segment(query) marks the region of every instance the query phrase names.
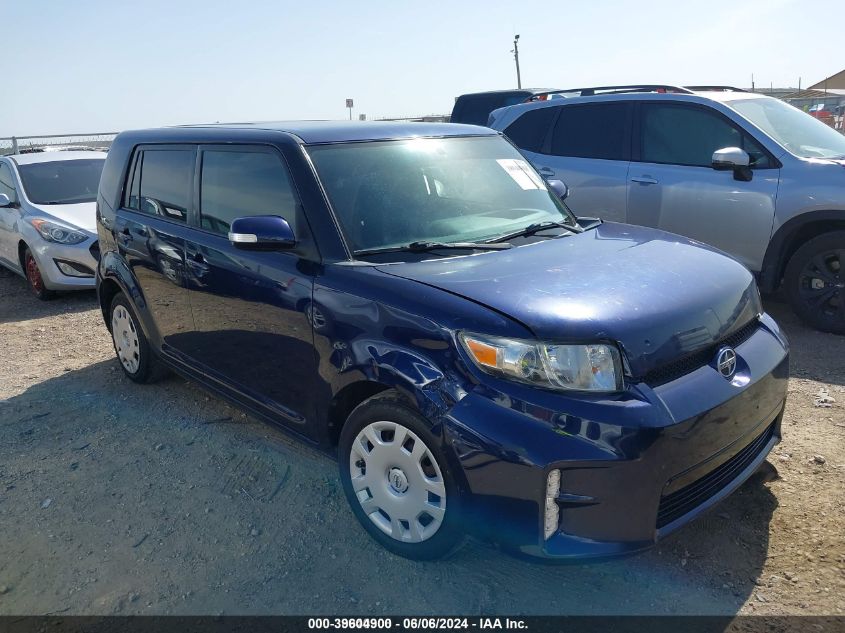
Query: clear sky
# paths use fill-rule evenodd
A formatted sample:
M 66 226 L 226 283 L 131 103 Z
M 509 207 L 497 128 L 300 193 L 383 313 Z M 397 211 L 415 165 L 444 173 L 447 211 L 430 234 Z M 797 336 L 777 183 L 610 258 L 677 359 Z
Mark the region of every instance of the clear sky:
M 347 117 L 344 98 L 355 98 L 354 114 L 366 113 L 369 118 L 449 112 L 458 93 L 516 86 L 511 39 L 519 32 L 523 86 L 556 87 L 643 82 L 749 85 L 753 72 L 758 87 L 808 85 L 845 68 L 844 6 L 840 0 L 735 0 L 731 2 L 576 0 L 449 2 L 434 0 L 403 1 L 169 0 L 0 0 L 0 23 L 5 41 L 0 102 L 0 136 L 103 131 L 193 122 Z

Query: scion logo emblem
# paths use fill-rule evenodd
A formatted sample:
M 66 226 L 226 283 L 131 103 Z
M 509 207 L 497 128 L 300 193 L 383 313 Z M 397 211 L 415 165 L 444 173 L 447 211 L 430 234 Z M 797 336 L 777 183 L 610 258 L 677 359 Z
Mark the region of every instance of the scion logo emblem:
M 727 379 L 732 379 L 736 371 L 737 359 L 735 351 L 729 347 L 725 347 L 719 350 L 716 360 L 716 365 L 720 374 Z

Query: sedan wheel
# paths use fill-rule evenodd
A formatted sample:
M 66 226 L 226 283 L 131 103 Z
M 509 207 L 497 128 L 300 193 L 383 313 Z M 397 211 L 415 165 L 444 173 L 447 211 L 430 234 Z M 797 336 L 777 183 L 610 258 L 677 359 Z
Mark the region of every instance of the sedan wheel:
M 408 543 L 419 543 L 434 536 L 442 524 L 446 509 L 447 495 L 442 473 L 433 454 L 424 443 L 413 431 L 396 422 L 380 421 L 369 424 L 359 432 L 352 445 L 349 462 L 352 487 L 363 511 L 376 527 L 395 540 Z
M 27 247 L 24 254 L 24 267 L 27 281 L 30 289 L 35 296 L 42 300 L 46 300 L 50 299 L 54 296 L 54 292 L 46 288 L 39 266 L 32 253 Z

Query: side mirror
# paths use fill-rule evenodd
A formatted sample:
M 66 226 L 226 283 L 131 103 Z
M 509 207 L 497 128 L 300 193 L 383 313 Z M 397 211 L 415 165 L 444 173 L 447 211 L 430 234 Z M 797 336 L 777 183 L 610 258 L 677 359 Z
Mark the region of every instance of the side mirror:
M 563 181 L 555 179 L 547 180 L 547 186 L 560 200 L 564 200 L 568 197 L 569 193 L 569 188 Z
M 251 216 L 236 219 L 232 221 L 228 235 L 231 244 L 238 248 L 256 250 L 283 250 L 293 248 L 296 243 L 295 235 L 288 222 L 280 216 Z
M 711 165 L 714 170 L 725 171 L 733 170 L 734 174 L 734 179 L 742 181 L 750 181 L 752 177 L 752 172 L 750 168 L 750 157 L 748 153 L 740 148 L 736 147 L 726 147 L 713 152 Z
M 11 207 L 12 203 L 10 199 L 7 194 L 4 194 L 0 193 L 0 208 L 4 208 Z

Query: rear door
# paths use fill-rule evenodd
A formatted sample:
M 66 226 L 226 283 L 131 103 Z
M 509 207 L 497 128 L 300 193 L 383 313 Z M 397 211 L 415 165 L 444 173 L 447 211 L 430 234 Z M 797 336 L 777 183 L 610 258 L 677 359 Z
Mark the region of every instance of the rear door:
M 193 361 L 202 371 L 254 407 L 263 408 L 304 433 L 314 404 L 312 395 L 317 368 L 310 320 L 315 250 L 291 176 L 283 157 L 275 148 L 263 146 L 208 146 L 202 146 L 198 157 L 197 208 L 192 235 L 186 242 L 186 262 L 195 330 L 181 338 Z M 298 248 L 281 252 L 243 250 L 233 246 L 227 237 L 230 225 L 236 217 L 274 215 L 286 218 L 297 236 Z
M 714 109 L 701 105 L 662 101 L 641 103 L 633 157 L 629 171 L 628 222 L 658 228 L 690 237 L 717 247 L 732 255 L 753 271 L 759 271 L 772 228 L 780 172 L 778 163 L 747 133 Z M 711 165 L 713 151 L 727 147 L 741 147 L 752 157 L 752 181 L 737 181 L 732 171 L 715 171 Z
M 113 232 L 120 254 L 130 267 L 143 297 L 135 300 L 151 330 L 149 334 L 154 345 L 166 353 L 178 357 L 180 353 L 178 335 L 194 328 L 186 287 L 184 254 L 185 238 L 189 231 L 188 216 L 192 203 L 193 177 L 197 148 L 192 145 L 151 145 L 137 147 L 131 165 L 122 207 L 117 211 Z
M 624 222 L 626 213 L 627 174 L 630 155 L 632 111 L 631 104 L 626 102 L 597 103 L 565 105 L 547 109 L 556 111 L 554 120 L 539 152 L 523 152 L 544 177 L 562 180 L 571 188 L 567 203 L 577 215 L 596 216 L 608 220 Z

